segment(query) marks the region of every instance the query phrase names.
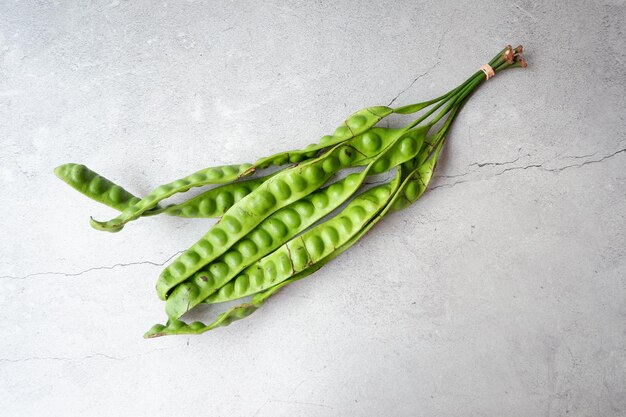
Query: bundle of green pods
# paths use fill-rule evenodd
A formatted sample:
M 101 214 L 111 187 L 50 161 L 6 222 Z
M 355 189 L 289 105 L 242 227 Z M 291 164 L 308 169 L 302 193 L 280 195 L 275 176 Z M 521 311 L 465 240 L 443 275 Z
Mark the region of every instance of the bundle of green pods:
M 164 301 L 168 319 L 165 325 L 157 324 L 146 333 L 145 337 L 179 334 L 198 334 L 249 316 L 281 288 L 314 272 L 354 244 L 386 214 L 407 207 L 422 196 L 431 178 L 452 122 L 473 91 L 486 80 L 507 68 L 525 67 L 521 45 L 514 49 L 509 45 L 461 85 L 440 97 L 424 102 L 395 108 L 380 106 L 365 108 L 353 114 L 331 135 L 322 137 L 319 142 L 304 149 L 284 152 L 260 159 L 254 163 L 206 168 L 176 181 L 160 186 L 143 198 L 139 198 L 81 164 L 65 164 L 54 169 L 58 177 L 90 198 L 120 211 L 119 216 L 107 221 L 91 220 L 91 225 L 98 230 L 117 232 L 127 223 L 139 218 L 163 213 L 183 217 L 222 217 L 202 238 L 165 268 L 158 279 L 156 287 L 159 298 Z M 184 323 L 180 317 L 200 304 L 215 304 L 249 297 L 248 301 L 224 311 L 211 323 Z M 162 201 L 175 194 L 206 185 L 219 185 L 180 204 L 162 205 Z M 387 128 L 375 126 L 390 114 L 420 115 L 403 128 Z M 367 177 L 390 172 L 386 183 L 368 187 Z M 274 164 L 280 169 L 264 175 L 258 175 Z M 346 176 L 338 176 L 344 169 L 351 172 Z

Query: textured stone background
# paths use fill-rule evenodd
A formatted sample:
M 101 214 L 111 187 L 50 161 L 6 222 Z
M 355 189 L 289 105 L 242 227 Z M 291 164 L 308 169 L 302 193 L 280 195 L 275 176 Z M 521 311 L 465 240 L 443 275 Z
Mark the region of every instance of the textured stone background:
M 0 213 L 2 228 L 0 243 L 0 409 L 5 416 L 158 416 L 622 416 L 626 414 L 626 90 L 626 4 L 622 1 L 574 2 L 494 1 L 258 2 L 147 2 L 3 1 L 0 5 Z M 138 193 L 206 166 L 252 160 L 257 156 L 305 145 L 332 130 L 349 112 L 372 104 L 406 104 L 435 96 L 461 82 L 507 43 L 524 43 L 530 68 L 506 73 L 482 87 L 459 117 L 430 192 L 416 205 L 385 220 L 353 249 L 305 281 L 289 286 L 249 319 L 201 336 L 142 340 L 142 333 L 165 316 L 153 290 L 159 270 L 172 256 L 192 244 L 213 221 L 166 218 L 141 219 L 118 234 L 97 233 L 88 226 L 88 215 L 107 219 L 113 212 L 86 199 L 52 176 L 52 167 L 70 161 L 84 163 Z

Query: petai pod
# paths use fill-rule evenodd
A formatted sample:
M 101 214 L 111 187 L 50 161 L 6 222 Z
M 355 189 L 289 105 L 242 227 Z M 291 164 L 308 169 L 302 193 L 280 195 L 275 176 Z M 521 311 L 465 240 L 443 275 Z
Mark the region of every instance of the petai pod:
M 143 215 L 164 214 L 181 217 L 196 218 L 203 218 L 220 217 L 234 204 L 275 174 L 266 176 L 235 182 L 216 187 L 188 200 L 181 203 L 170 205 L 158 210 L 151 210 Z M 358 155 L 352 160 L 351 167 L 362 166 L 370 162 L 375 154 L 389 145 L 403 129 L 395 129 L 374 127 L 368 131 L 355 137 L 355 140 L 348 145 L 356 151 Z M 127 207 L 120 207 L 121 211 Z
M 311 257 L 300 272 L 296 271 L 295 264 L 289 263 L 290 267 L 282 266 L 288 277 L 282 281 L 256 293 L 250 302 L 233 307 L 221 314 L 210 324 L 196 322 L 188 324 L 175 318 L 170 318 L 165 325 L 158 324 L 152 327 L 143 337 L 149 338 L 177 334 L 199 334 L 218 327 L 227 326 L 232 322 L 246 317 L 251 314 L 267 300 L 272 295 L 289 283 L 307 276 L 319 269 L 328 261 L 324 261 L 325 257 L 322 254 L 320 262 L 313 262 L 315 252 L 313 247 L 310 252 L 305 252 Z M 345 235 L 339 236 L 341 229 L 346 227 L 349 218 L 354 218 L 350 222 L 350 230 L 353 230 L 352 234 L 358 234 L 358 219 L 362 217 L 361 208 L 367 207 L 366 211 L 375 213 L 385 207 L 399 185 L 400 169 L 398 174 L 390 183 L 372 188 L 356 198 L 339 214 L 343 217 L 336 217 L 308 231 L 300 237 L 293 239 L 278 250 L 262 259 L 259 263 L 273 256 L 292 242 L 309 241 L 315 245 L 318 244 L 316 238 L 323 242 L 328 239 L 329 249 L 333 243 L 338 244 L 342 240 L 346 239 Z M 235 285 L 232 281 L 206 300 L 207 303 L 222 302 L 224 297 L 234 300 L 251 294 L 242 294 L 244 289 L 242 284 L 244 280 L 240 280 Z M 290 256 L 290 248 L 286 256 Z
M 209 218 L 222 216 L 230 207 L 270 178 L 276 173 L 262 177 L 249 179 L 225 184 L 206 191 L 188 200 L 181 203 L 169 205 L 163 208 L 156 208 L 142 214 L 145 215 L 165 214 L 179 217 L 194 218 Z M 368 164 L 376 153 L 388 146 L 391 142 L 397 138 L 398 133 L 402 133 L 403 129 L 395 129 L 375 127 L 358 136 L 348 145 L 358 153 L 350 165 L 354 167 Z M 119 210 L 123 211 L 129 204 L 125 206 L 120 205 Z M 131 202 L 132 204 L 140 199 L 136 197 Z M 409 134 L 418 134 L 418 129 Z
M 423 195 L 430 180 L 443 145 L 443 139 L 437 145 L 432 156 L 428 150 L 432 150 L 433 146 L 428 147 L 421 152 L 419 158 L 426 159 L 425 155 L 430 156 L 426 162 L 423 162 L 407 175 L 398 174 L 403 180 L 386 206 L 355 235 L 346 243 L 334 251 L 329 255 L 303 271 L 302 271 L 280 284 L 291 282 L 305 277 L 313 273 L 351 247 L 391 210 L 399 210 L 416 201 Z M 209 304 L 233 301 L 242 297 L 240 292 L 234 291 L 223 290 L 207 298 L 202 302 Z M 413 189 L 415 188 L 417 183 L 417 190 Z
M 289 280 L 276 285 L 265 291 L 257 293 L 248 303 L 244 303 L 233 307 L 222 313 L 210 324 L 206 324 L 197 321 L 189 324 L 176 319 L 168 319 L 166 325 L 158 324 L 154 325 L 149 331 L 144 334 L 144 338 L 153 338 L 167 335 L 186 334 L 200 334 L 219 327 L 224 327 L 229 325 L 234 321 L 240 320 L 247 317 L 255 311 L 272 295 L 277 292 L 291 281 Z
M 175 286 L 167 297 L 166 304 L 166 311 L 169 318 L 178 318 L 228 282 L 244 268 L 264 256 L 270 253 L 336 209 L 351 197 L 361 185 L 366 173 L 352 173 L 345 178 L 310 194 L 271 214 L 226 252 L 197 272 L 191 277 Z
M 359 135 L 367 131 L 377 124 L 382 119 L 393 113 L 393 109 L 386 106 L 374 106 L 359 110 L 351 115 L 344 121 L 342 125 L 338 127 L 332 135 L 323 136 L 320 140 L 318 147 L 327 147 L 336 145 Z
M 266 216 L 278 209 L 307 195 L 327 181 L 333 174 L 341 169 L 354 165 L 354 161 L 359 158 L 371 160 L 366 168 L 360 175 L 360 181 L 354 190 L 360 186 L 366 175 L 382 173 L 414 157 L 422 146 L 427 129 L 416 128 L 408 131 L 404 129 L 395 129 L 384 131 L 394 139 L 386 141 L 392 144 L 382 151 L 378 150 L 382 143 L 372 148 L 371 153 L 353 152 L 352 144 L 361 138 L 356 138 L 343 145 L 339 145 L 329 152 L 317 159 L 284 171 L 262 184 L 259 188 L 232 207 L 233 213 L 227 212 L 222 220 L 211 228 L 203 238 L 180 256 L 162 272 L 157 282 L 157 294 L 162 299 L 166 299 L 169 291 L 176 285 L 184 281 L 203 266 L 208 264 L 244 236 Z
M 402 175 L 403 181 L 385 207 L 373 218 L 355 235 L 346 243 L 321 260 L 284 281 L 279 284 L 281 287 L 289 283 L 305 277 L 313 273 L 351 247 L 391 210 L 397 210 L 404 207 L 414 202 L 422 196 L 432 176 L 433 171 L 444 141 L 440 141 L 434 153 L 428 161 L 419 166 L 412 172 L 407 175 Z M 242 297 L 240 292 L 223 290 L 207 298 L 203 302 L 209 304 L 233 301 Z M 411 189 L 417 180 L 419 183 L 419 190 L 416 192 Z M 271 287 L 268 291 L 275 287 Z
M 309 230 L 288 242 L 275 251 L 245 269 L 235 278 L 210 297 L 214 302 L 222 299 L 241 298 L 264 290 L 283 281 L 313 265 L 327 256 L 346 243 L 362 229 L 387 203 L 394 194 L 399 182 L 395 180 L 389 184 L 385 184 L 369 189 L 355 198 L 335 217 Z
M 221 220 L 216 224 L 196 243 L 163 270 L 157 282 L 157 293 L 161 299 L 165 299 L 169 290 L 175 285 L 183 281 L 201 268 L 221 255 L 262 221 L 265 217 L 311 193 L 328 181 L 340 169 L 350 166 L 359 155 L 348 145 L 342 143 L 320 157 L 282 171 L 263 183 L 256 189 L 233 206 L 226 212 Z
M 158 324 L 154 325 L 149 331 L 144 334 L 144 338 L 153 338 L 167 335 L 186 334 L 200 334 L 213 329 L 230 325 L 232 322 L 246 318 L 260 307 L 271 296 L 277 292 L 283 287 L 296 279 L 296 276 L 257 294 L 248 302 L 235 306 L 220 314 L 214 321 L 209 324 L 205 324 L 199 321 L 188 324 L 180 320 L 169 318 L 166 325 Z M 307 271 L 306 276 L 314 272 L 311 267 Z M 297 279 L 305 277 L 302 276 Z
M 127 222 L 137 219 L 144 212 L 151 209 L 164 199 L 176 193 L 187 191 L 191 188 L 211 184 L 224 184 L 250 174 L 258 168 L 265 168 L 271 165 L 282 165 L 292 162 L 300 162 L 308 158 L 314 157 L 317 151 L 346 141 L 367 131 L 383 118 L 392 113 L 393 109 L 383 106 L 376 106 L 363 109 L 353 114 L 346 119 L 341 126 L 337 128 L 333 135 L 321 137 L 319 144 L 313 145 L 304 150 L 283 152 L 264 158 L 259 159 L 255 164 L 245 164 L 206 168 L 188 176 L 156 188 L 149 195 L 128 207 L 116 218 L 103 222 L 91 218 L 91 225 L 98 230 L 113 232 L 120 231 Z
M 95 219 L 91 218 L 91 224 L 95 229 L 113 232 L 120 231 L 126 223 L 139 217 L 146 211 L 153 208 L 162 200 L 169 197 L 178 192 L 185 192 L 191 188 L 211 184 L 219 184 L 228 183 L 250 174 L 254 171 L 253 167 L 249 164 L 244 164 L 240 165 L 234 165 L 215 167 L 204 169 L 181 179 L 158 187 L 141 200 L 129 206 L 115 218 L 105 222 L 96 221 Z
M 418 165 L 406 178 L 398 194 L 394 199 L 391 209 L 395 210 L 400 210 L 412 204 L 420 198 L 424 193 L 432 177 L 441 150 L 444 142 L 443 139 L 437 146 L 433 154 L 424 162 Z
M 285 280 L 266 289 L 255 293 L 250 301 L 230 308 L 219 316 L 212 322 L 208 324 L 197 322 L 188 324 L 182 321 L 170 318 L 165 326 L 160 324 L 154 326 L 143 336 L 148 338 L 166 335 L 185 334 L 200 334 L 219 327 L 227 326 L 233 322 L 247 317 L 258 309 L 273 295 L 285 286 L 293 282 L 306 277 L 312 274 L 355 244 L 379 221 L 391 210 L 396 210 L 407 205 L 404 201 L 414 202 L 422 196 L 428 183 L 431 178 L 443 141 L 441 141 L 436 148 L 435 152 L 427 162 L 419 165 L 408 176 L 403 175 L 404 181 L 396 190 L 393 196 L 381 210 L 372 219 L 344 244 L 317 262 L 301 271 L 294 274 Z M 225 289 L 207 298 L 202 302 L 210 304 L 233 301 L 243 297 L 242 292 L 233 290 Z M 421 175 L 419 192 L 415 193 L 409 191 L 419 175 Z M 421 158 L 425 159 L 422 152 Z
M 312 202 L 314 207 L 320 208 L 319 213 L 322 217 L 346 201 L 361 185 L 368 172 L 363 171 L 359 174 L 353 174 L 323 190 L 314 193 L 288 206 L 283 211 L 294 205 L 303 216 L 311 216 L 312 223 L 302 221 L 300 227 L 296 232 L 303 230 L 319 218 L 304 209 L 303 205 Z M 375 155 L 392 143 L 405 132 L 401 129 L 374 128 L 344 144 L 346 160 L 352 166 L 359 166 L 372 159 Z M 198 290 L 190 283 L 178 289 L 176 298 L 170 302 L 189 308 L 196 304 L 185 299 L 194 295 Z M 238 242 L 237 247 L 243 241 L 248 241 L 252 233 L 259 233 L 259 229 L 267 229 L 266 225 L 275 222 L 281 224 L 283 214 L 279 211 L 271 215 L 259 226 Z M 204 288 L 202 292 L 209 291 L 215 280 L 208 277 L 208 267 L 195 274 L 195 280 L 200 288 Z M 163 294 L 168 294 L 171 289 L 181 281 L 160 279 L 157 286 Z M 226 278 L 229 274 L 239 272 L 231 265 L 225 269 L 222 262 L 218 266 L 207 265 L 218 272 L 221 277 Z M 273 247 L 277 247 L 289 238 L 284 236 L 282 242 L 278 236 L 270 236 L 263 239 L 256 238 L 265 242 L 270 241 L 274 243 Z M 243 262 L 253 262 L 257 259 L 245 259 L 239 254 L 230 253 L 229 260 L 239 259 Z M 325 194 L 330 191 L 331 200 L 329 204 Z M 245 251 L 250 255 L 251 249 L 243 245 Z M 272 226 L 272 230 L 282 230 L 282 227 Z M 168 309 L 170 316 L 175 317 L 172 309 Z M 202 294 L 198 302 L 209 294 Z M 260 248 L 255 247 L 255 253 L 263 247 Z M 413 133 L 406 133 L 407 137 Z M 183 300 L 179 302 L 175 300 Z
M 269 177 L 269 176 L 235 182 L 208 190 L 203 193 L 184 202 L 163 207 L 155 207 L 142 213 L 142 216 L 150 216 L 162 213 L 174 216 L 194 218 L 219 217 L 236 202 L 249 193 Z M 62 180 L 86 196 L 98 202 L 120 211 L 123 211 L 142 200 L 123 188 L 85 166 L 78 164 L 68 163 L 55 168 L 54 173 Z
M 141 200 L 123 188 L 104 177 L 98 174 L 84 165 L 72 163 L 68 163 L 59 166 L 54 169 L 56 176 L 81 193 L 94 200 L 110 207 L 121 211 L 133 204 Z
M 192 218 L 208 218 L 221 216 L 235 203 L 249 193 L 274 174 L 267 176 L 229 183 L 208 190 L 181 203 L 173 204 L 163 207 L 155 207 L 143 213 L 142 216 L 150 216 L 163 213 L 172 216 Z M 55 174 L 65 182 L 85 195 L 96 201 L 118 210 L 123 211 L 141 200 L 123 188 L 83 165 L 68 163 L 55 168 Z M 375 127 L 358 136 L 350 146 L 357 152 L 357 156 L 353 161 L 353 166 L 360 166 L 369 162 L 372 153 L 384 148 L 391 140 L 395 139 L 394 133 L 401 129 L 379 128 Z
M 184 202 L 167 206 L 156 213 L 163 213 L 169 215 L 188 218 L 207 218 L 220 217 L 232 206 L 259 186 L 273 175 L 249 179 L 242 181 L 234 182 L 210 189 Z
M 279 166 L 289 163 L 298 163 L 314 157 L 318 152 L 322 152 L 326 149 L 332 148 L 339 144 L 344 143 L 368 131 L 372 128 L 381 120 L 394 112 L 394 109 L 386 106 L 374 106 L 362 109 L 350 115 L 335 131 L 332 135 L 322 136 L 317 144 L 312 144 L 301 150 L 295 150 L 283 152 L 259 159 L 255 162 L 254 167 L 263 169 L 273 165 Z

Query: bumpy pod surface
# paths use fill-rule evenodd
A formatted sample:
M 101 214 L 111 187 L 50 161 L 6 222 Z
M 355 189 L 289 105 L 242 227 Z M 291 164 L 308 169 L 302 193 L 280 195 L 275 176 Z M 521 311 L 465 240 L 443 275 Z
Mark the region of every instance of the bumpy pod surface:
M 317 158 L 294 167 L 283 170 L 262 184 L 256 189 L 233 206 L 225 213 L 223 218 L 207 232 L 205 236 L 179 257 L 162 272 L 157 283 L 157 293 L 163 301 L 172 287 L 185 280 L 200 269 L 220 256 L 236 242 L 247 234 L 265 218 L 277 210 L 290 204 L 313 192 L 329 180 L 335 173 L 344 168 L 352 166 L 356 160 L 372 157 L 378 152 L 379 146 L 374 147 L 372 153 L 356 152 L 350 140 L 347 144 L 338 145 L 330 151 Z M 393 135 L 400 135 L 397 131 Z
M 142 216 L 150 216 L 163 213 L 173 216 L 192 218 L 202 218 L 219 217 L 234 204 L 257 187 L 270 176 L 266 176 L 243 181 L 235 182 L 211 189 L 182 203 L 169 205 L 165 207 L 156 206 L 142 213 Z M 85 166 L 80 164 L 68 163 L 55 168 L 54 173 L 62 180 L 80 192 L 93 200 L 106 205 L 119 211 L 123 211 L 139 202 L 141 198 L 135 196 L 123 188 Z
M 247 317 L 258 309 L 273 295 L 285 286 L 312 274 L 355 244 L 379 221 L 391 210 L 397 210 L 411 203 L 405 203 L 410 200 L 413 202 L 421 197 L 432 176 L 442 144 L 441 142 L 435 151 L 434 155 L 430 155 L 433 146 L 426 147 L 416 158 L 411 166 L 413 170 L 406 175 L 402 175 L 403 168 L 399 166 L 395 182 L 401 178 L 405 178 L 400 185 L 396 187 L 391 197 L 373 218 L 345 243 L 325 257 L 299 272 L 294 273 L 289 277 L 281 282 L 256 293 L 250 302 L 235 306 L 220 314 L 212 323 L 206 324 L 199 322 L 188 324 L 178 320 L 170 319 L 166 325 L 156 325 L 146 333 L 144 337 L 156 337 L 164 335 L 185 334 L 200 334 L 218 327 L 227 326 L 233 322 Z M 202 302 L 210 304 L 233 301 L 243 297 L 239 291 L 231 290 L 223 290 L 207 298 Z M 413 194 L 410 190 L 420 175 L 420 192 Z M 429 156 L 431 157 L 426 164 L 421 165 Z
M 431 179 L 444 141 L 442 140 L 431 155 L 433 145 L 428 146 L 416 157 L 412 166 L 413 170 L 406 175 L 401 172 L 407 170 L 398 165 L 398 174 L 395 181 L 404 178 L 386 204 L 375 216 L 344 244 L 325 257 L 309 267 L 278 284 L 280 289 L 289 283 L 303 278 L 313 273 L 351 247 L 379 221 L 392 210 L 399 210 L 413 203 L 423 195 Z M 206 298 L 202 303 L 213 304 L 237 300 L 242 297 L 240 292 L 224 288 L 217 293 Z M 275 287 L 270 287 L 269 291 Z M 274 291 L 263 300 L 275 292 Z M 257 305 L 255 309 L 261 306 Z
M 335 131 L 332 135 L 322 136 L 317 144 L 312 144 L 301 150 L 294 150 L 280 153 L 260 159 L 255 162 L 254 166 L 260 168 L 266 168 L 272 165 L 282 165 L 288 163 L 298 163 L 313 157 L 319 152 L 350 140 L 360 135 L 369 130 L 385 117 L 393 113 L 393 109 L 385 106 L 374 106 L 359 110 L 348 117 Z
M 408 181 L 399 181 L 406 176 L 402 174 L 403 168 L 399 166 L 397 174 L 394 180 L 390 184 L 395 190 L 389 199 L 382 205 L 380 210 L 373 218 L 345 243 L 327 256 L 305 269 L 288 278 L 275 286 L 271 287 L 267 290 L 257 293 L 257 295 L 261 294 L 265 294 L 269 291 L 276 292 L 271 290 L 276 287 L 281 288 L 287 284 L 309 276 L 321 268 L 329 262 L 351 247 L 375 225 L 379 221 L 385 216 L 392 207 L 396 199 L 403 194 L 404 190 Z M 213 304 L 234 301 L 241 298 L 239 293 L 232 291 L 228 293 L 225 291 L 221 294 L 216 294 L 205 299 L 202 303 Z
M 90 198 L 100 203 L 121 211 L 133 204 L 141 200 L 120 186 L 93 171 L 84 165 L 72 163 L 68 163 L 53 169 L 56 176 L 78 191 Z
M 162 272 L 157 283 L 157 293 L 161 299 L 165 299 L 167 293 L 172 286 L 179 283 L 222 254 L 259 224 L 264 218 L 281 208 L 286 206 L 313 192 L 325 183 L 330 177 L 342 167 L 348 165 L 356 155 L 348 150 L 348 146 L 340 145 L 336 149 L 322 157 L 283 171 L 262 184 L 258 188 L 230 208 L 219 222 L 212 227 L 199 241 L 179 257 Z
M 345 243 L 327 256 L 300 272 L 287 279 L 276 286 L 258 294 L 267 294 L 262 298 L 264 300 L 288 283 L 301 279 L 313 273 L 357 243 L 373 226 L 392 210 L 399 210 L 411 204 L 421 197 L 431 179 L 443 142 L 441 141 L 431 156 L 432 146 L 426 147 L 416 159 L 420 161 L 420 165 L 413 165 L 413 171 L 406 174 L 401 173 L 406 170 L 399 166 L 395 181 L 404 178 L 395 190 L 392 197 L 387 201 L 385 206 L 365 225 Z M 225 289 L 206 298 L 203 302 L 209 304 L 233 301 L 241 298 L 240 292 Z M 417 181 L 420 190 L 413 192 L 413 188 Z M 276 291 L 271 290 L 276 287 Z M 230 310 L 224 313 L 228 314 Z
M 394 200 L 392 208 L 394 210 L 400 210 L 412 204 L 422 196 L 426 190 L 429 183 L 432 178 L 443 142 L 443 140 L 436 149 L 434 154 L 426 161 L 419 164 L 407 177 L 404 182 L 398 195 Z
M 367 131 L 374 126 L 385 117 L 393 113 L 393 109 L 385 106 L 375 106 L 359 110 L 351 115 L 344 121 L 342 125 L 338 127 L 332 135 L 323 136 L 320 140 L 319 147 L 325 147 L 334 146 L 347 140 L 355 137 Z
M 159 210 L 151 210 L 143 215 L 152 215 L 161 213 L 178 217 L 197 218 L 205 218 L 220 217 L 231 207 L 272 176 L 263 177 L 230 183 L 209 190 L 184 202 L 167 206 Z M 377 128 L 375 127 L 359 135 L 348 145 L 358 153 L 350 165 L 354 167 L 366 165 L 374 159 L 376 154 L 387 147 L 400 136 L 404 133 L 404 129 Z M 424 129 L 414 129 L 404 135 L 415 137 L 424 135 Z M 129 205 L 139 200 L 136 196 L 134 201 L 130 201 Z M 405 153 L 408 148 L 405 143 Z M 121 211 L 127 207 L 120 207 Z
M 152 327 L 144 336 L 148 338 L 157 337 L 165 335 L 186 334 L 200 334 L 218 327 L 227 326 L 234 321 L 242 319 L 248 316 L 258 309 L 268 298 L 277 292 L 286 285 L 309 275 L 316 271 L 340 253 L 347 249 L 347 245 L 352 246 L 355 242 L 356 236 L 362 236 L 363 230 L 360 231 L 345 244 L 337 249 L 336 251 L 307 267 L 303 271 L 299 272 L 292 271 L 290 277 L 262 291 L 256 293 L 250 302 L 244 303 L 233 307 L 218 316 L 212 323 L 206 324 L 199 322 L 195 322 L 188 324 L 182 321 L 173 318 L 169 319 L 166 325 L 158 324 Z M 379 211 L 385 207 L 389 200 L 394 194 L 398 187 L 400 178 L 400 170 L 398 167 L 398 172 L 395 178 L 390 183 L 376 188 L 390 187 L 386 199 L 378 199 Z M 203 302 L 208 303 L 215 303 L 224 301 L 223 298 L 214 299 L 210 297 Z M 238 293 L 230 292 L 229 301 L 241 298 Z M 380 197 L 382 193 L 372 189 L 368 192 L 372 192 Z M 369 202 L 372 204 L 374 199 L 368 198 Z M 344 210 L 348 210 L 348 206 Z
M 235 204 L 254 190 L 267 180 L 271 176 L 266 176 L 227 184 L 208 190 L 184 202 L 165 207 L 161 212 L 169 215 L 188 218 L 212 218 L 221 216 Z
M 146 211 L 156 206 L 160 201 L 173 195 L 173 194 L 186 191 L 193 187 L 197 187 L 210 184 L 221 184 L 231 182 L 244 176 L 251 174 L 253 172 L 251 164 L 244 164 L 240 165 L 232 165 L 203 169 L 183 178 L 167 184 L 158 187 L 141 200 L 127 207 L 119 216 L 106 222 L 102 222 L 91 219 L 91 226 L 99 230 L 104 230 L 112 232 L 120 231 L 126 223 L 139 217 Z
M 406 207 L 421 197 L 431 179 L 450 124 L 472 92 L 491 75 L 509 67 L 525 67 L 521 46 L 514 49 L 509 45 L 502 52 L 458 87 L 436 99 L 393 109 L 386 107 L 372 107 L 353 114 L 331 135 L 322 137 L 320 141 L 301 150 L 284 152 L 260 159 L 255 163 L 228 167 L 208 168 L 193 175 L 229 168 L 237 176 L 214 179 L 186 177 L 160 187 L 145 198 L 139 199 L 105 178 L 84 167 L 58 167 L 58 175 L 75 188 L 98 201 L 123 211 L 118 217 L 108 222 L 91 221 L 93 226 L 102 230 L 118 231 L 128 222 L 140 216 L 161 213 L 189 217 L 225 215 L 196 246 L 182 255 L 166 268 L 157 287 L 166 303 L 170 318 L 166 326 L 157 325 L 145 335 L 151 337 L 166 334 L 200 333 L 248 316 L 281 288 L 310 274 L 353 245 L 388 212 Z M 356 197 L 337 215 L 323 223 L 315 225 L 317 219 L 304 219 L 291 213 L 297 203 L 317 194 L 322 186 L 340 169 L 365 165 L 362 173 L 353 175 L 361 184 L 366 175 L 380 174 L 396 166 L 398 173 L 392 183 L 369 190 Z M 235 300 L 246 296 L 253 296 L 251 301 L 229 309 L 207 326 L 199 322 L 187 324 L 177 319 L 185 312 L 200 302 L 213 303 Z M 160 208 L 159 202 L 175 193 L 187 191 L 191 187 L 207 184 L 229 184 L 211 190 L 199 198 L 195 197 L 184 203 Z M 273 178 L 252 180 L 248 185 L 232 184 L 260 168 L 308 160 L 302 165 L 285 170 Z M 410 114 L 431 106 L 403 129 L 375 128 L 376 123 L 391 113 Z M 425 143 L 424 137 L 431 126 L 439 126 L 433 140 Z M 422 133 L 416 126 L 425 126 Z M 350 199 L 344 195 L 341 202 Z
M 153 326 L 149 331 L 144 334 L 144 337 L 149 338 L 157 337 L 166 335 L 187 334 L 200 334 L 213 329 L 230 325 L 232 322 L 246 318 L 264 304 L 267 299 L 277 292 L 283 287 L 297 279 L 303 278 L 314 272 L 314 267 L 310 267 L 305 275 L 304 272 L 292 278 L 274 286 L 267 290 L 255 294 L 250 302 L 241 304 L 230 308 L 226 311 L 218 316 L 213 322 L 206 324 L 199 322 L 195 322 L 188 324 L 182 321 L 175 319 L 169 319 L 166 325 L 158 324 Z M 320 264 L 315 270 L 319 269 L 322 265 Z
M 226 252 L 185 281 L 175 286 L 167 298 L 166 305 L 166 312 L 170 318 L 178 318 L 195 306 L 231 279 L 244 268 L 264 256 L 268 254 L 336 209 L 353 195 L 361 185 L 365 176 L 364 173 L 354 173 L 341 180 L 308 195 L 273 213 L 264 220 Z
M 149 215 L 162 213 L 179 217 L 200 218 L 220 217 L 233 205 L 254 190 L 272 176 L 268 176 L 230 183 L 209 190 L 184 202 L 167 206 L 157 211 L 151 211 Z M 364 133 L 357 135 L 348 146 L 354 149 L 357 153 L 351 164 L 353 167 L 366 165 L 375 157 L 376 153 L 385 148 L 396 139 L 403 129 L 375 128 L 370 129 Z M 312 158 L 306 158 L 289 162 L 299 162 Z M 128 207 L 120 205 L 119 209 L 123 210 Z M 139 200 L 137 196 L 129 205 Z
M 187 191 L 191 188 L 211 184 L 224 184 L 235 180 L 253 172 L 258 168 L 265 168 L 271 165 L 283 165 L 289 163 L 300 162 L 308 158 L 314 157 L 318 151 L 353 138 L 368 130 L 383 118 L 392 113 L 393 109 L 383 106 L 376 106 L 360 110 L 348 117 L 340 127 L 336 129 L 333 135 L 322 137 L 319 144 L 315 144 L 304 150 L 283 152 L 264 158 L 259 159 L 255 164 L 245 164 L 206 168 L 188 176 L 167 184 L 158 187 L 147 196 L 123 209 L 122 213 L 116 218 L 103 222 L 91 218 L 91 224 L 95 229 L 112 232 L 120 231 L 127 222 L 137 219 L 144 212 L 153 208 L 161 201 L 176 193 Z
M 201 322 L 186 323 L 176 319 L 169 319 L 165 325 L 159 324 L 154 325 L 149 331 L 144 334 L 144 338 L 153 338 L 167 335 L 196 334 L 200 334 L 219 327 L 224 327 L 229 325 L 233 322 L 247 317 L 255 311 L 274 293 L 280 289 L 278 286 L 275 290 L 257 294 L 253 298 L 250 303 L 244 303 L 233 307 L 222 313 L 210 324 L 205 324 Z
M 327 256 L 359 232 L 364 225 L 384 207 L 395 190 L 391 184 L 385 184 L 373 188 L 359 195 L 353 200 L 335 217 L 309 230 L 298 237 L 289 241 L 278 249 L 245 269 L 235 278 L 210 297 L 213 302 L 229 299 L 235 299 L 247 296 L 269 288 L 306 269 Z

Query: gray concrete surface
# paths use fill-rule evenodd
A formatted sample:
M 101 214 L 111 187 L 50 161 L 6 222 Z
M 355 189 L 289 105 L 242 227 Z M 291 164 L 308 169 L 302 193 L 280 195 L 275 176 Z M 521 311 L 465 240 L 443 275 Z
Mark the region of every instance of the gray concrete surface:
M 626 416 L 626 176 L 625 5 L 624 1 L 573 2 L 495 1 L 257 2 L 148 2 L 114 1 L 108 2 L 1 2 L 0 11 L 0 180 L 2 236 L 0 240 L 0 415 L 14 416 Z M 349 113 L 369 104 L 406 104 L 435 96 L 459 83 L 507 43 L 524 43 L 530 67 L 498 76 L 477 93 L 457 121 L 431 189 L 416 205 L 387 219 L 354 248 L 308 279 L 290 286 L 250 318 L 199 337 L 141 338 L 144 331 L 165 316 L 153 289 L 158 272 L 172 256 L 192 244 L 213 221 L 153 217 L 136 222 L 117 235 L 97 232 L 88 227 L 88 215 L 107 219 L 113 212 L 87 200 L 52 176 L 52 167 L 69 161 L 82 162 L 142 195 L 164 182 L 209 165 L 247 161 L 264 154 L 306 145 L 331 130 Z

